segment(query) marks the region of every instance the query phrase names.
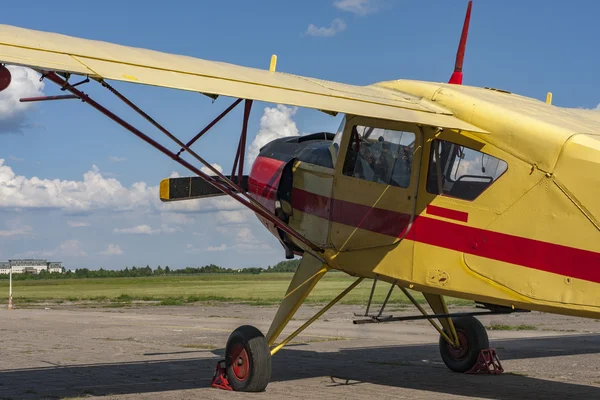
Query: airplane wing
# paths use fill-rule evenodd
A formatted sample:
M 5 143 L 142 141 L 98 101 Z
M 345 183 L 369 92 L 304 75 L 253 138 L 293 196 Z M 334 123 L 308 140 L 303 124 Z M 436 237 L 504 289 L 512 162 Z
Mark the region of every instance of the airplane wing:
M 0 25 L 0 62 L 31 67 L 35 69 L 65 72 L 110 80 L 122 81 L 185 90 L 214 95 L 220 95 L 317 109 L 325 111 L 367 116 L 378 118 L 411 122 L 440 127 L 486 133 L 486 131 L 452 116 L 450 111 L 424 99 L 391 89 L 371 86 L 357 86 L 252 68 L 132 47 L 4 25 Z

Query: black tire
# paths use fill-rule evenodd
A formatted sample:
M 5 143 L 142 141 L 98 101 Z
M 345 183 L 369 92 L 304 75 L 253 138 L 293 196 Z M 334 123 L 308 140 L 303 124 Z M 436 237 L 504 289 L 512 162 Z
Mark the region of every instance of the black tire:
M 489 339 L 485 328 L 478 319 L 470 316 L 465 317 L 452 318 L 452 320 L 462 346 L 458 349 L 454 349 L 440 334 L 439 347 L 441 356 L 446 366 L 451 370 L 455 372 L 463 373 L 471 370 L 476 363 L 481 350 L 489 348 Z
M 226 358 L 227 374 L 228 380 L 234 391 L 255 392 L 259 392 L 264 391 L 269 382 L 271 373 L 271 356 L 267 341 L 262 332 L 253 326 L 245 325 L 237 328 L 230 336 L 227 342 L 226 349 Z

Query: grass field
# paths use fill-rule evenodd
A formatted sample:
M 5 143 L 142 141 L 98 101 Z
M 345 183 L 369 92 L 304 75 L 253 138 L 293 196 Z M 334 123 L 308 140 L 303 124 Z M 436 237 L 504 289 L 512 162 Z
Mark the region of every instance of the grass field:
M 177 305 L 205 301 L 241 302 L 257 305 L 278 304 L 285 292 L 292 277 L 292 273 L 270 273 L 266 274 L 212 274 L 189 276 L 167 276 L 132 278 L 113 278 L 13 281 L 13 298 L 16 304 L 46 302 L 59 303 L 81 301 L 104 303 L 115 306 L 136 301 L 151 301 L 161 305 Z M 330 273 L 321 280 L 308 298 L 307 302 L 318 303 L 328 302 L 353 282 L 355 278 L 339 273 Z M 348 304 L 366 304 L 371 289 L 372 281 L 364 281 L 343 299 L 341 303 Z M 379 303 L 383 302 L 389 288 L 389 284 L 379 283 L 373 300 Z M 395 289 L 390 299 L 391 304 L 410 304 L 408 300 L 399 289 Z M 8 290 L 8 281 L 2 280 L 0 284 L 0 293 L 4 293 L 2 301 L 6 305 Z M 449 299 L 449 304 L 471 304 L 465 300 Z M 419 301 L 424 302 L 422 295 L 414 294 Z

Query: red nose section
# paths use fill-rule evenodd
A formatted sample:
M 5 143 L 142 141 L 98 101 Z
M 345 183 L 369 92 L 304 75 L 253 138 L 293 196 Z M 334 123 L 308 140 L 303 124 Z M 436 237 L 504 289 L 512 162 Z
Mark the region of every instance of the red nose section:
M 277 191 L 285 162 L 271 158 L 259 156 L 254 163 L 248 181 L 248 193 L 267 208 L 271 212 L 275 212 L 275 203 Z
M 0 92 L 1 92 L 6 89 L 10 85 L 11 81 L 11 74 L 9 70 L 4 65 L 0 65 Z

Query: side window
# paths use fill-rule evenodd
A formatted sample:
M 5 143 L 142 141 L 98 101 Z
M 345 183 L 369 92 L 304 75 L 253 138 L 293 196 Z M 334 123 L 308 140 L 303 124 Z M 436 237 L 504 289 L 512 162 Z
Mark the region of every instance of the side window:
M 484 153 L 450 142 L 439 140 L 434 140 L 431 148 L 427 182 L 427 192 L 434 194 L 442 194 L 466 200 L 474 200 L 507 170 L 507 162 Z
M 379 183 L 405 188 L 409 188 L 411 175 L 415 136 L 414 132 L 408 132 L 361 126 L 353 126 L 349 146 L 343 169 L 344 175 Z

